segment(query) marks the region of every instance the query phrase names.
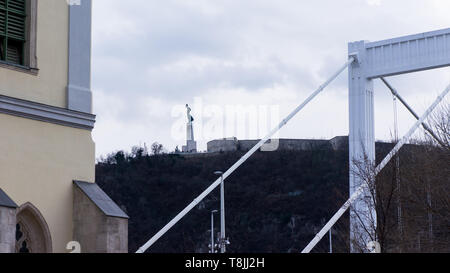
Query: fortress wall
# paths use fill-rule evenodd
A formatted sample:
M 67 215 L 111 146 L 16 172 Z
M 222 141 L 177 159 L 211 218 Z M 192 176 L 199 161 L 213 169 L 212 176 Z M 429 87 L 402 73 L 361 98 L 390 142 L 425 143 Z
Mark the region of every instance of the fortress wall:
M 233 138 L 235 139 L 226 139 L 214 140 L 207 143 L 207 151 L 210 152 L 228 152 L 237 151 L 238 149 L 238 143 L 237 139 Z
M 239 140 L 238 143 L 238 149 L 241 151 L 248 151 L 254 147 L 260 140 Z
M 280 145 L 279 149 L 284 150 L 308 150 L 320 148 L 331 148 L 330 142 L 327 140 L 314 140 L 292 139 L 281 139 L 280 141 Z
M 332 149 L 336 150 L 343 149 L 348 146 L 348 136 L 340 136 L 334 138 L 330 140 L 310 139 L 279 139 L 279 146 L 278 150 L 296 150 L 303 151 L 320 148 L 328 149 Z M 238 140 L 236 138 L 232 139 L 226 139 L 214 140 L 207 143 L 207 151 L 210 153 L 221 152 L 248 151 L 256 145 L 260 140 Z
M 348 136 L 338 136 L 330 140 L 331 145 L 334 150 L 341 150 L 348 149 L 349 141 L 349 140 Z

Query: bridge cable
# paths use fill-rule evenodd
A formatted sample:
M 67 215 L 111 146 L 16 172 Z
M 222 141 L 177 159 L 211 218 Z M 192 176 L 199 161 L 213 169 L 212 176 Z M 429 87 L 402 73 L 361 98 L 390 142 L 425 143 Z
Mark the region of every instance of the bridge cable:
M 400 95 L 397 91 L 385 78 L 381 77 L 382 82 L 388 87 L 391 92 L 407 109 L 416 119 L 419 119 L 419 117 L 416 113 L 406 102 Z M 425 122 L 423 123 L 422 124 L 423 128 L 437 141 L 440 145 L 444 147 L 446 146 L 434 132 L 428 126 Z
M 422 117 L 421 116 L 414 125 L 408 132 L 396 145 L 393 149 L 383 160 L 375 169 L 374 174 L 375 178 L 381 171 L 406 143 L 411 137 L 415 132 L 424 122 L 437 106 L 444 98 L 450 90 L 450 85 L 448 85 L 446 89 L 442 92 L 434 102 L 427 110 Z M 329 221 L 313 239 L 304 249 L 301 253 L 310 253 L 313 248 L 318 244 L 323 237 L 334 225 L 342 216 L 347 210 L 358 198 L 361 194 L 367 190 L 369 184 L 365 183 L 358 188 L 344 204 Z
M 285 125 L 299 112 L 320 93 L 350 65 L 357 58 L 351 56 L 346 63 L 323 84 L 315 91 L 301 104 L 295 109 L 276 127 L 265 137 L 260 141 L 249 151 L 223 174 L 224 181 L 228 177 L 251 156 L 257 151 L 277 132 Z M 141 247 L 135 253 L 143 253 L 151 246 L 197 205 L 218 186 L 221 184 L 221 178 L 218 178 L 213 184 L 202 193 L 164 227 Z

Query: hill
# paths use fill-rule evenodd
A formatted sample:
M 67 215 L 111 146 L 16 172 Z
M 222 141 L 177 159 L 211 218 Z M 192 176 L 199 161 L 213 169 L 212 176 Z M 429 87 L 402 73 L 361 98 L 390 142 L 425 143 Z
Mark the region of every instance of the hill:
M 231 243 L 226 251 L 242 253 L 262 253 L 267 252 L 284 253 L 301 251 L 325 223 L 348 198 L 348 149 L 338 150 L 318 147 L 303 151 L 290 151 L 258 152 L 225 181 L 225 187 L 227 236 Z M 174 154 L 164 154 L 148 155 L 143 148 L 137 148 L 130 154 L 119 152 L 112 154 L 97 164 L 96 171 L 96 182 L 130 215 L 129 228 L 129 251 L 134 252 L 213 182 L 217 178 L 212 172 L 219 170 L 224 171 L 243 155 L 241 151 L 208 155 L 186 157 Z M 149 252 L 160 253 L 180 253 L 207 252 L 210 239 L 210 211 L 220 208 L 219 190 L 216 189 L 171 230 L 152 246 Z M 333 245 L 336 252 L 348 252 L 348 214 L 338 222 L 333 231 Z M 377 143 L 377 160 L 381 159 L 392 148 L 392 144 L 383 144 Z M 328 252 L 328 239 L 324 239 L 313 251 L 320 252 Z M 215 221 L 215 232 L 219 231 L 219 218 L 217 214 Z M 384 175 L 389 177 L 385 181 L 392 181 L 389 175 L 390 163 Z M 383 213 L 395 211 L 391 205 Z M 405 158 L 413 158 L 406 152 Z M 392 215 L 386 218 L 396 218 Z

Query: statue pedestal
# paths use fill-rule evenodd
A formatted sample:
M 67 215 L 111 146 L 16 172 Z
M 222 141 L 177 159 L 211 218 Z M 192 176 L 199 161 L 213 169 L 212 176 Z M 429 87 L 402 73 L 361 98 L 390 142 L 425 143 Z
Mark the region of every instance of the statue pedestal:
M 190 140 L 188 140 L 186 146 L 182 146 L 182 152 L 185 153 L 196 153 L 197 151 L 197 145 L 196 141 Z

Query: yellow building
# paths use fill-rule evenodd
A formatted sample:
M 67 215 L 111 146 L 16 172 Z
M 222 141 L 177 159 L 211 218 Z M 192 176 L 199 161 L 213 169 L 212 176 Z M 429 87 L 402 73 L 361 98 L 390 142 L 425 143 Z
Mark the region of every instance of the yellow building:
M 96 118 L 92 113 L 91 74 L 91 22 L 92 0 L 0 0 L 0 252 L 69 252 L 68 246 L 80 247 L 82 252 L 127 252 L 128 217 L 95 183 L 95 146 L 91 134 Z

